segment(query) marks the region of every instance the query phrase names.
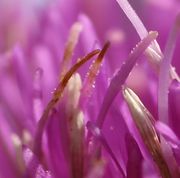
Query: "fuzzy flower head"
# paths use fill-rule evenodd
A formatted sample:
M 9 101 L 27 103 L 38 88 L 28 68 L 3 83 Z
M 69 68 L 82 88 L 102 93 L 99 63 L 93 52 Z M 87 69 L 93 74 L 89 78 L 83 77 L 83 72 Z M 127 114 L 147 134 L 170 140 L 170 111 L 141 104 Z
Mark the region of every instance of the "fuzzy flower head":
M 126 0 L 97 1 L 68 0 L 68 3 L 62 0 L 47 1 L 21 1 L 17 4 L 12 4 L 11 0 L 5 1 L 1 0 L 0 4 L 7 10 L 2 10 L 0 37 L 0 67 L 1 71 L 0 76 L 0 118 L 1 122 L 0 131 L 0 178 L 103 178 L 109 177 L 118 178 L 180 178 L 180 134 L 179 120 L 180 86 L 178 53 L 176 49 L 180 27 L 180 15 L 178 11 L 180 4 L 176 1 L 162 1 L 146 0 L 143 4 L 140 0 L 131 4 Z M 150 32 L 145 26 L 156 29 Z M 139 12 L 140 16 L 138 16 L 133 7 Z M 167 23 L 172 28 L 167 30 Z M 167 17 L 167 22 L 163 22 L 165 17 Z

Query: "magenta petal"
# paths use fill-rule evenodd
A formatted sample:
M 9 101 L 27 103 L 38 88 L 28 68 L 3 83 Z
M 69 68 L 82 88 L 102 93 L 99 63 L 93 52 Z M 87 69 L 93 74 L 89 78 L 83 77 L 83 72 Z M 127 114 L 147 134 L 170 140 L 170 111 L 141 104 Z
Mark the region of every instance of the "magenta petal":
M 177 163 L 176 159 L 175 158 L 175 154 L 174 156 L 173 150 L 170 145 L 170 144 L 166 142 L 166 141 L 162 136 L 161 139 L 161 145 L 163 152 L 163 154 L 168 166 L 171 173 L 171 176 L 174 178 L 178 178 L 180 177 L 180 173 L 179 166 Z
M 131 6 L 127 0 L 116 0 L 119 5 L 122 9 L 131 22 L 135 28 L 137 32 L 141 38 L 142 39 L 146 37 L 148 33 L 148 32 L 145 27 L 144 25 L 136 13 Z
M 5 141 L 1 132 L 0 133 L 0 177 L 3 176 L 1 177 L 6 177 L 10 178 L 19 177 L 21 176 L 21 174 L 18 168 L 18 165 L 15 160 L 15 156 L 11 151 L 10 153 L 10 148 L 7 147 L 10 145 L 7 145 L 6 141 Z M 7 136 L 6 139 L 9 139 Z
M 165 123 L 168 123 L 169 121 L 168 117 L 169 113 L 168 100 L 169 79 L 169 75 L 171 63 L 174 51 L 177 38 L 178 34 L 180 30 L 180 14 L 179 14 L 171 31 L 165 48 L 164 57 L 161 63 L 160 68 L 159 76 L 158 95 L 158 112 L 159 120 Z
M 43 167 L 40 163 L 37 158 L 34 154 L 29 148 L 25 147 L 23 148 L 24 160 L 27 167 L 24 177 L 25 178 L 33 178 L 31 177 L 38 178 L 54 178 L 51 175 L 51 173 L 43 168 Z
M 38 122 L 43 112 L 44 107 L 43 104 L 43 98 L 42 94 L 43 96 L 42 89 L 43 91 L 42 84 L 43 70 L 40 68 L 38 68 L 35 72 L 34 76 L 33 87 L 33 115 L 36 123 L 37 122 Z
M 142 176 L 142 155 L 138 146 L 136 142 L 130 134 L 127 134 L 126 137 L 126 145 L 128 154 L 127 171 L 127 178 L 141 178 Z
M 170 117 L 170 121 L 169 121 L 172 127 L 172 128 L 178 137 L 180 138 L 180 124 L 177 123 L 180 123 L 180 111 L 179 107 L 180 95 L 180 83 L 178 81 L 174 80 L 171 85 L 169 91 L 169 103 Z
M 147 37 L 142 40 L 133 50 L 130 54 L 125 62 L 121 67 L 114 77 L 112 79 L 109 87 L 106 93 L 100 110 L 97 119 L 97 125 L 101 128 L 103 125 L 105 119 L 106 113 L 107 115 L 108 110 L 114 99 L 117 95 L 125 81 L 130 73 L 136 62 L 139 56 L 143 54 L 143 53 L 153 40 L 156 39 L 157 35 L 158 35 L 157 32 L 150 32 Z
M 32 79 L 31 77 L 29 67 L 31 67 L 27 65 L 27 60 L 28 60 L 25 56 L 23 52 L 23 51 L 19 45 L 16 45 L 13 51 L 13 57 L 12 55 L 13 61 L 13 68 L 14 66 L 15 75 L 17 79 L 18 85 L 21 90 L 22 96 L 27 98 L 25 99 L 31 99 L 26 97 L 30 95 L 30 91 L 32 87 Z
M 159 121 L 157 121 L 155 125 L 157 131 L 161 134 L 166 138 L 166 141 L 169 141 L 172 145 L 173 147 L 173 143 L 174 144 L 179 147 L 180 145 L 180 141 L 171 128 L 169 127 L 165 124 Z
M 70 173 L 69 171 L 70 165 L 68 165 L 69 157 L 69 148 L 68 135 L 66 125 L 66 118 L 63 111 L 60 113 L 55 113 L 51 116 L 51 120 L 48 122 L 47 131 L 48 146 L 49 154 L 48 153 L 49 159 L 49 166 L 52 171 L 53 175 L 56 177 L 68 177 Z M 62 111 L 65 108 L 61 107 Z M 58 136 L 58 140 L 57 138 Z
M 125 178 L 125 174 L 122 168 L 113 152 L 111 148 L 107 142 L 100 129 L 93 124 L 93 123 L 89 121 L 87 124 L 87 126 L 88 130 L 92 133 L 95 138 L 100 141 L 100 142 L 105 149 L 110 155 L 112 159 L 115 163 L 121 173 L 121 174 L 123 177 L 124 178 Z

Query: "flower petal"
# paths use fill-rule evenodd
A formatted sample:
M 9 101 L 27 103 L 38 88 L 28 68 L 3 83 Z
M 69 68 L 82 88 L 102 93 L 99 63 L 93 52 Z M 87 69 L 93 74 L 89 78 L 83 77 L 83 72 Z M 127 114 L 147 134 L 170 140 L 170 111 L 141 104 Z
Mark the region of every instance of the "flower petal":
M 138 58 L 145 50 L 150 44 L 157 36 L 157 32 L 150 32 L 146 38 L 145 38 L 140 42 L 138 44 L 133 50 L 125 62 L 117 73 L 112 79 L 109 87 L 105 95 L 102 106 L 99 112 L 99 114 L 97 118 L 97 126 L 101 128 L 103 125 L 105 119 L 106 113 L 107 115 L 108 110 L 114 99 L 117 95 L 128 76 L 135 64 Z

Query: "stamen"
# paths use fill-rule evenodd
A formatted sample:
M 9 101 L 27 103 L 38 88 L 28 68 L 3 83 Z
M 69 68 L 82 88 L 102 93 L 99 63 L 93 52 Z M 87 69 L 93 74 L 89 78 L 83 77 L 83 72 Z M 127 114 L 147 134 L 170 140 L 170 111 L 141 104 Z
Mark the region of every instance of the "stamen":
M 150 119 L 149 118 L 149 112 L 141 102 L 137 95 L 130 89 L 125 87 L 123 89 L 123 94 L 124 98 L 127 103 L 133 119 L 136 125 L 145 144 L 159 170 L 161 174 L 162 178 L 171 178 L 170 172 L 166 162 L 163 156 L 163 155 L 159 139 L 158 138 L 156 131 Z
M 49 113 L 59 100 L 62 96 L 64 89 L 66 86 L 68 82 L 71 77 L 78 69 L 80 67 L 94 56 L 100 52 L 100 50 L 95 50 L 93 51 L 84 57 L 78 62 L 69 70 L 61 81 L 58 85 L 54 93 L 53 97 L 48 104 L 43 113 L 43 114 L 40 119 L 38 123 L 38 124 L 35 136 L 34 143 L 33 151 L 37 157 L 38 156 L 40 159 L 42 155 L 41 145 L 43 132 L 46 124 L 48 120 Z
M 67 97 L 68 99 L 66 103 L 67 111 L 67 112 L 70 116 L 72 113 L 77 107 L 79 103 L 79 99 L 81 94 L 82 83 L 81 76 L 80 77 L 79 73 L 75 73 L 75 75 L 74 73 L 68 82 L 67 87 Z
M 69 36 L 66 44 L 64 52 L 63 59 L 61 66 L 62 66 L 61 69 L 60 79 L 62 79 L 67 71 L 71 59 L 75 48 L 78 42 L 80 34 L 82 30 L 82 28 L 83 28 L 81 23 L 79 22 L 75 22 L 72 26 L 70 30 Z
M 87 98 L 92 94 L 92 90 L 95 82 L 96 76 L 98 75 L 99 71 L 100 68 L 105 54 L 106 53 L 108 48 L 109 48 L 110 44 L 108 41 L 104 46 L 100 53 L 99 54 L 96 60 L 93 61 L 92 65 L 91 65 L 88 73 L 86 77 L 84 85 L 81 92 L 81 99 L 80 103 L 85 103 Z
M 22 143 L 21 139 L 17 136 L 19 135 L 13 134 L 12 133 L 11 138 L 12 142 L 15 148 L 16 154 L 16 158 L 17 162 L 16 162 L 20 171 L 23 172 L 24 172 L 25 168 L 25 163 L 23 159 Z
M 124 178 L 126 177 L 124 172 L 122 168 L 121 167 L 121 166 L 116 158 L 116 157 L 113 152 L 106 140 L 100 129 L 93 124 L 93 123 L 89 121 L 87 124 L 87 126 L 88 130 L 92 133 L 95 138 L 100 141 L 100 143 L 104 146 L 105 150 L 109 153 L 112 159 L 116 165 L 120 172 Z
M 105 118 L 106 115 L 110 106 L 117 95 L 128 76 L 135 64 L 140 55 L 141 55 L 150 44 L 157 36 L 158 35 L 157 32 L 150 32 L 147 37 L 137 44 L 128 57 L 125 63 L 122 65 L 120 69 L 111 81 L 110 85 L 108 89 L 104 98 L 103 103 L 98 116 L 97 119 L 97 126 L 100 128 L 102 128 Z
M 87 176 L 87 178 L 102 178 L 105 172 L 105 162 L 102 160 L 97 160 L 93 162 L 92 168 L 89 172 Z
M 6 177 L 21 177 L 21 173 L 22 173 L 17 165 L 16 160 L 13 158 L 15 158 L 12 153 L 12 150 L 10 150 L 11 146 L 11 145 L 7 143 L 7 139 L 11 137 L 10 135 L 6 134 L 4 135 L 2 131 L 4 131 L 2 127 L 0 129 L 0 149 L 1 165 L 1 176 Z M 0 112 L 0 116 L 2 116 L 1 114 Z M 5 128 L 6 130 L 7 128 L 7 127 Z M 3 121 L 2 119 L 1 121 Z M 4 127 L 4 125 L 2 126 Z M 5 163 L 4 161 L 5 159 Z M 12 171 L 9 171 L 10 170 Z
M 159 120 L 165 123 L 168 123 L 168 117 L 169 113 L 168 104 L 168 96 L 169 80 L 170 82 L 169 75 L 170 67 L 174 51 L 175 47 L 175 45 L 178 33 L 180 29 L 180 13 L 177 17 L 176 21 L 171 32 L 170 33 L 165 49 L 164 56 L 164 58 L 161 63 L 159 75 L 158 101 L 158 112 Z
M 84 116 L 83 112 L 77 109 L 76 110 L 70 118 L 71 122 L 69 123 L 70 141 L 70 150 L 71 168 L 71 173 L 73 178 L 83 178 L 84 176 Z
M 70 149 L 71 173 L 73 178 L 83 178 L 84 176 L 84 115 L 82 111 L 80 110 L 79 105 L 79 101 L 82 84 L 80 75 L 76 72 L 71 78 L 68 83 L 67 86 L 67 97 L 69 98 L 66 104 L 67 110 L 67 122 L 69 135 Z

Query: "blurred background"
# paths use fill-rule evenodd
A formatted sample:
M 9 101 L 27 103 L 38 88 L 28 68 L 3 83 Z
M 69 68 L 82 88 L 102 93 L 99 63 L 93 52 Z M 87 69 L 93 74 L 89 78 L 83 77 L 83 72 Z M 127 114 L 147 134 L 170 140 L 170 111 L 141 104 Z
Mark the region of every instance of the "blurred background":
M 103 43 L 107 40 L 111 40 L 114 56 L 121 52 L 121 57 L 126 56 L 135 44 L 138 42 L 139 38 L 134 29 L 118 5 L 115 0 L 0 0 L 0 10 L 1 14 L 0 19 L 0 53 L 4 52 L 12 48 L 14 44 L 19 43 L 27 50 L 31 49 L 37 42 L 47 42 L 49 37 L 51 41 L 59 41 L 59 48 L 61 48 L 61 41 L 65 40 L 66 33 L 74 21 L 77 21 L 79 14 L 86 14 L 91 20 L 98 35 L 98 39 Z M 157 30 L 159 33 L 158 41 L 163 51 L 163 49 L 176 15 L 180 8 L 180 2 L 177 0 L 129 0 L 135 10 L 144 23 L 148 30 Z M 178 61 L 179 51 L 176 49 L 173 62 L 177 69 L 178 73 L 180 73 L 180 69 Z M 47 33 L 54 30 L 55 33 L 64 34 L 53 38 L 52 34 L 48 37 Z M 179 41 L 177 46 L 180 45 Z M 127 48 L 127 51 L 123 50 Z

